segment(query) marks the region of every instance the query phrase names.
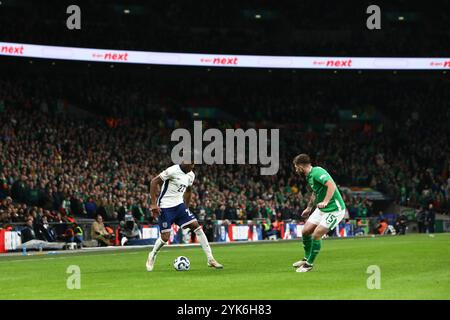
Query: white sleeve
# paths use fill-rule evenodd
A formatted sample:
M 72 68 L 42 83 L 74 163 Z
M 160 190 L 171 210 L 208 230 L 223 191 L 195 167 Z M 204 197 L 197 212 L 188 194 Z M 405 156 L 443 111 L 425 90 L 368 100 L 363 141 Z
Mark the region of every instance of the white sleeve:
M 193 173 L 189 175 L 190 177 L 189 182 L 189 186 L 192 186 L 195 179 L 195 174 Z
M 172 167 L 169 167 L 165 170 L 160 173 L 159 176 L 163 181 L 165 181 L 171 178 L 172 178 L 173 174 L 175 170 L 175 166 L 170 166 Z

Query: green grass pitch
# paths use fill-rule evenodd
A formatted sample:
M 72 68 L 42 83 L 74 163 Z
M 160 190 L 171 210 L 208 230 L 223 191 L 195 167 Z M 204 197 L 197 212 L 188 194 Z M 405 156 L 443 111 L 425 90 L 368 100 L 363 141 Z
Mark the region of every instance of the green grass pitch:
M 234 245 L 212 245 L 215 256 L 226 267 L 222 270 L 214 270 L 208 267 L 201 247 L 165 248 L 160 252 L 153 272 L 146 272 L 145 265 L 148 249 L 128 250 L 109 252 L 94 252 L 75 254 L 41 255 L 0 257 L 0 299 L 177 299 L 184 300 L 207 299 L 422 299 L 450 299 L 450 234 L 437 234 L 433 236 L 425 235 L 414 235 L 386 237 L 337 239 L 325 240 L 313 271 L 308 273 L 296 273 L 291 265 L 303 256 L 301 241 L 296 241 Z M 67 290 L 66 281 L 70 275 L 66 272 L 69 265 L 79 265 L 81 272 L 81 289 Z M 381 288 L 369 290 L 367 286 L 368 273 L 367 268 L 371 265 L 379 266 L 381 273 Z M 191 262 L 191 270 L 179 273 L 173 269 L 172 262 L 179 255 L 187 256 Z

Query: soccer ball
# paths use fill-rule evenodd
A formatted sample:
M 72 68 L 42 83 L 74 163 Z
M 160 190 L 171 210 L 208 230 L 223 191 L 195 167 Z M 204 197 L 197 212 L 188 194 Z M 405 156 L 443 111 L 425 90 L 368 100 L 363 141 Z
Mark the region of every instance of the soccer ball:
M 180 256 L 176 258 L 173 264 L 175 270 L 180 271 L 186 271 L 190 269 L 190 262 L 188 258 L 183 256 Z

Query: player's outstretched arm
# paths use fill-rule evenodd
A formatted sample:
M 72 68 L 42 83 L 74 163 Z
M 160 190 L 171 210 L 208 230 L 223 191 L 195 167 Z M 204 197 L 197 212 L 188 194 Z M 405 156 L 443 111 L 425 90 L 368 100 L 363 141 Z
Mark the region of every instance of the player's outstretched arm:
M 155 176 L 151 181 L 150 187 L 151 205 L 151 209 L 154 216 L 157 217 L 159 214 L 160 209 L 159 208 L 157 202 L 157 197 L 158 191 L 163 183 L 163 181 L 160 176 Z

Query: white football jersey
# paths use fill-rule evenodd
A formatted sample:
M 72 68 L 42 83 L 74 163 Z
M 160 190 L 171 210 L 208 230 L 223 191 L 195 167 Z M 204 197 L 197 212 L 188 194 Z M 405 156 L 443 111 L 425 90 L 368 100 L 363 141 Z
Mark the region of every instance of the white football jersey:
M 161 188 L 160 194 L 158 198 L 158 206 L 161 208 L 168 208 L 177 206 L 184 202 L 183 195 L 188 186 L 192 186 L 195 178 L 195 174 L 191 171 L 185 174 L 181 169 L 179 165 L 173 165 L 165 170 L 158 175 L 164 182 Z

